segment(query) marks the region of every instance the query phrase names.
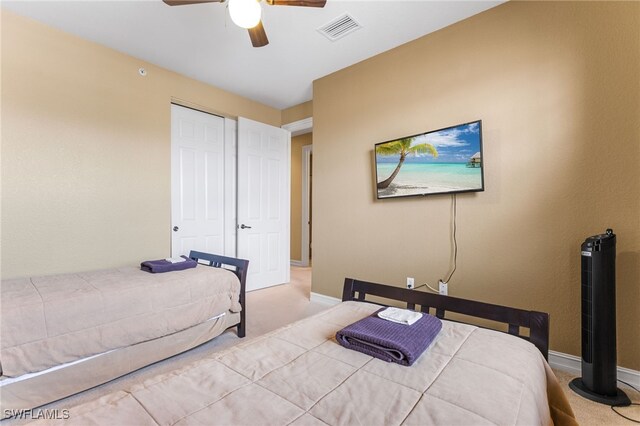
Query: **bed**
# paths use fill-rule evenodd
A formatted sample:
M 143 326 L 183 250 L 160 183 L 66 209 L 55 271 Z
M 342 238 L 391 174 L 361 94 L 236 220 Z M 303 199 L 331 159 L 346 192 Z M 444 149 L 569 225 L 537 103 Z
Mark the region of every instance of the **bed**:
M 343 302 L 325 311 L 166 374 L 159 375 L 132 386 L 70 409 L 67 424 L 128 424 L 147 425 L 225 424 L 320 425 L 363 424 L 367 425 L 486 424 L 576 424 L 572 411 L 545 359 L 548 348 L 548 314 L 429 294 L 350 279 L 345 279 Z M 334 339 L 338 330 L 379 310 L 381 298 L 403 301 L 410 308 L 432 313 L 444 319 L 442 329 L 433 343 L 411 367 L 388 363 L 361 353 L 343 348 Z M 505 323 L 506 333 L 446 319 L 451 313 Z M 37 421 L 38 425 L 60 421 Z M 367 299 L 374 295 L 375 304 Z M 525 327 L 529 332 L 520 334 Z
M 237 327 L 237 336 L 245 336 L 245 286 L 248 261 L 193 251 L 188 256 L 199 263 L 196 268 L 153 275 L 134 267 L 54 276 L 7 280 L 2 281 L 2 313 L 0 359 L 2 374 L 0 378 L 0 401 L 5 418 L 10 410 L 31 409 L 90 388 L 202 344 L 232 327 Z

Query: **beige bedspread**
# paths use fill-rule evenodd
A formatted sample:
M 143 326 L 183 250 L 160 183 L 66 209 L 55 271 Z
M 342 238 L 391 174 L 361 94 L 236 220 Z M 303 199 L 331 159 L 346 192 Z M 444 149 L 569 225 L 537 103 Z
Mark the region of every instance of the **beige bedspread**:
M 240 284 L 235 274 L 226 270 L 204 266 L 191 269 L 161 274 L 151 274 L 132 267 L 121 269 L 2 281 L 1 290 L 1 331 L 0 358 L 3 376 L 12 377 L 38 371 L 100 353 L 153 339 L 188 328 L 228 311 L 239 312 L 241 308 L 238 303 Z
M 379 306 L 357 302 L 345 302 L 322 313 L 247 342 L 176 371 L 149 379 L 126 390 L 119 391 L 71 409 L 70 418 L 65 424 L 208 425 L 340 425 L 399 425 L 456 424 L 460 425 L 509 424 L 535 425 L 544 424 L 573 424 L 573 414 L 553 374 L 537 349 L 526 341 L 504 334 L 446 321 L 434 344 L 410 367 L 387 363 L 341 347 L 333 339 L 337 330 L 375 311 Z

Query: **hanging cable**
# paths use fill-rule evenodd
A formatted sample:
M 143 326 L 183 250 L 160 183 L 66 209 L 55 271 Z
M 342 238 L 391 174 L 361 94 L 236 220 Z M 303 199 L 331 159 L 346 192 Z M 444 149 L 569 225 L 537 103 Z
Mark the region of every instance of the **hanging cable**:
M 429 288 L 432 292 L 437 293 L 439 293 L 439 291 L 430 286 L 428 283 L 424 283 L 414 288 L 414 289 L 418 289 L 424 287 L 425 287 Z
M 456 194 L 452 194 L 453 218 L 453 230 L 452 235 L 453 233 L 454 251 L 454 261 L 453 268 L 451 272 L 445 282 L 449 283 L 457 268 L 457 259 L 458 249 L 456 231 L 457 233 L 457 201 Z
M 454 274 L 457 268 L 457 255 L 458 251 L 457 238 L 457 203 L 456 194 L 452 194 L 453 221 L 452 237 L 454 244 L 454 259 L 453 268 L 451 272 L 445 282 L 448 283 Z M 425 283 L 413 288 L 416 289 L 426 287 L 433 292 L 439 294 L 440 292 L 434 288 L 427 283 Z

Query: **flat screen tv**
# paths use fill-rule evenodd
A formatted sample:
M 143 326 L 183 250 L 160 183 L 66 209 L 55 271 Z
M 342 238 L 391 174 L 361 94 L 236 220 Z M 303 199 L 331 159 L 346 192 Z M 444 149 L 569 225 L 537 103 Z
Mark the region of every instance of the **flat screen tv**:
M 484 182 L 482 144 L 482 124 L 480 120 L 375 144 L 376 187 L 377 199 L 484 191 Z

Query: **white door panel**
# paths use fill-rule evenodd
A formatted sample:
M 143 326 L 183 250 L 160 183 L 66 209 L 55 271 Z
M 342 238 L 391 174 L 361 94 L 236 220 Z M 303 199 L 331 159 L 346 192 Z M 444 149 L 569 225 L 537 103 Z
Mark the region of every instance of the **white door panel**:
M 172 192 L 172 256 L 188 255 L 190 250 L 195 250 L 221 254 L 225 252 L 225 217 L 224 204 L 225 184 L 224 163 L 225 159 L 224 128 L 224 118 L 178 106 L 171 105 L 172 123 Z
M 289 282 L 289 248 L 290 160 L 290 133 L 285 130 L 239 117 L 238 122 L 238 212 L 237 249 L 239 257 L 250 260 L 247 281 L 247 289 L 251 290 Z
M 236 198 L 237 144 L 237 124 L 235 120 L 225 118 L 225 158 L 224 162 L 225 168 L 225 186 L 224 203 L 225 225 L 225 256 L 237 257 L 236 244 L 236 228 L 237 220 Z

